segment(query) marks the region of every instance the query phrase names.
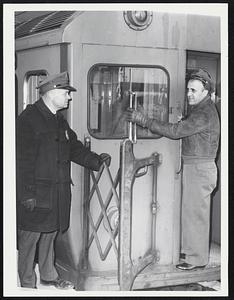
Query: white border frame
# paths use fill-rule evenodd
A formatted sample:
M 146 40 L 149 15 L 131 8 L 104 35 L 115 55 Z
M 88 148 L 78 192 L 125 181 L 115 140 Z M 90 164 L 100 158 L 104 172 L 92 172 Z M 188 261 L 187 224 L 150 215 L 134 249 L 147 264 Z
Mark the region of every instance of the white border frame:
M 127 4 L 112 4 L 108 3 L 104 4 L 53 4 L 49 3 L 37 4 L 27 4 L 3 4 L 3 38 L 4 76 L 3 95 L 4 99 L 3 112 L 4 129 L 3 134 L 3 149 L 4 153 L 3 160 L 4 177 L 3 212 L 4 230 L 3 234 L 4 240 L 3 256 L 4 274 L 4 296 L 24 296 L 29 297 L 36 296 L 101 296 L 194 296 L 228 296 L 228 231 L 228 3 L 214 3 L 175 3 L 159 3 L 143 4 L 139 3 Z M 222 223 L 221 242 L 222 248 L 221 259 L 221 290 L 209 292 L 203 291 L 189 292 L 143 291 L 121 292 L 104 292 L 106 291 L 97 292 L 79 291 L 74 295 L 74 291 L 66 291 L 60 290 L 56 291 L 44 290 L 27 290 L 17 287 L 17 268 L 16 245 L 16 217 L 15 196 L 16 192 L 15 183 L 15 145 L 14 141 L 15 133 L 15 92 L 14 83 L 15 79 L 14 58 L 14 11 L 29 11 L 74 10 L 137 10 L 154 10 L 174 13 L 197 14 L 201 15 L 218 16 L 221 18 L 221 76 L 222 82 L 221 86 L 222 104 L 221 115 L 222 119 L 221 126 L 221 179 L 222 185 L 221 190 L 222 204 L 221 217 Z

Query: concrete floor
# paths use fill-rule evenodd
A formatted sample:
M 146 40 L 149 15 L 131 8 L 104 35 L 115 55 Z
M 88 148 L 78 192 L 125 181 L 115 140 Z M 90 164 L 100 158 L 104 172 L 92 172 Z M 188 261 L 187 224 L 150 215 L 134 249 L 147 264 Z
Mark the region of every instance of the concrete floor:
M 205 282 L 190 283 L 190 284 L 171 286 L 158 287 L 156 288 L 148 289 L 148 291 L 219 291 L 220 289 L 220 281 L 203 281 Z M 59 290 L 53 286 L 45 286 L 40 283 L 40 276 L 38 268 L 38 266 L 36 263 L 35 272 L 36 270 L 37 280 L 37 290 L 33 290 L 36 292 L 37 291 L 41 291 L 45 292 L 47 291 L 56 292 L 61 291 L 62 294 L 67 291 L 69 294 L 73 295 L 77 295 L 78 291 L 72 289 L 70 290 Z M 220 247 L 215 244 L 212 244 L 212 246 L 210 250 L 210 260 L 209 264 L 213 265 L 217 264 L 220 265 Z M 21 288 L 23 290 L 31 290 L 33 289 Z M 18 279 L 18 287 L 20 287 L 19 277 Z M 146 289 L 142 290 L 140 291 L 146 291 Z
M 212 281 L 208 282 L 202 282 L 194 283 L 183 285 L 172 286 L 162 287 L 152 289 L 148 289 L 148 291 L 216 291 L 220 290 L 220 281 Z M 45 290 L 52 291 L 58 291 L 58 289 L 53 286 L 46 286 L 41 284 L 40 281 L 40 276 L 38 268 L 38 265 L 36 265 L 35 269 L 37 276 L 37 286 L 38 290 L 47 291 Z M 73 290 L 69 290 L 69 294 L 72 294 L 77 295 L 78 291 Z M 18 286 L 20 286 L 19 279 L 18 277 Z M 22 288 L 22 290 L 28 290 L 30 289 Z M 147 291 L 145 290 L 140 290 L 143 291 Z

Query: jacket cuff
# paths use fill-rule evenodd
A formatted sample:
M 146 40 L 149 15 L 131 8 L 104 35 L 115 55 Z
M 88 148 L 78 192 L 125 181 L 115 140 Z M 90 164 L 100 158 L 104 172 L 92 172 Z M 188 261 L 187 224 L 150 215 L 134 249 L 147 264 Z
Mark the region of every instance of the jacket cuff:
M 151 130 L 153 119 L 149 118 L 148 120 L 147 118 L 147 121 L 145 125 L 147 125 L 144 127 L 146 127 L 150 130 Z
M 85 167 L 95 171 L 98 171 L 102 163 L 102 161 L 100 157 L 100 156 L 93 152 L 92 152 L 86 157 L 84 165 Z

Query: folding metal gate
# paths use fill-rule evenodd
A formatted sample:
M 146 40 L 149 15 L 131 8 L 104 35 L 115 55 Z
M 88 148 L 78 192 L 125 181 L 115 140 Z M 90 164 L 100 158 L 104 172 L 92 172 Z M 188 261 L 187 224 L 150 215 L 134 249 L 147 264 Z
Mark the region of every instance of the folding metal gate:
M 83 222 L 83 243 L 81 268 L 83 274 L 89 269 L 88 257 L 89 249 L 92 243 L 95 242 L 101 259 L 105 260 L 112 246 L 118 262 L 118 282 L 121 290 L 131 290 L 134 280 L 139 272 L 140 272 L 148 265 L 159 260 L 159 254 L 156 250 L 155 240 L 156 224 L 157 200 L 157 169 L 161 161 L 161 155 L 154 153 L 149 157 L 141 159 L 136 159 L 133 152 L 133 147 L 134 141 L 127 139 L 121 143 L 120 152 L 120 166 L 114 179 L 113 179 L 108 166 L 104 163 L 95 176 L 94 172 L 87 169 L 85 171 L 85 180 Z M 151 225 L 151 246 L 142 258 L 134 263 L 131 258 L 131 246 L 132 226 L 131 222 L 132 210 L 131 206 L 132 200 L 132 188 L 136 177 L 142 176 L 146 174 L 149 166 L 153 168 L 152 185 L 152 195 L 151 212 L 152 216 Z M 107 172 L 111 187 L 105 201 L 102 197 L 98 184 L 102 175 L 104 170 Z M 97 232 L 102 221 L 105 223 L 105 227 L 109 235 L 109 240 L 103 252 Z M 90 204 L 93 199 L 94 192 L 96 192 L 101 209 L 101 211 L 95 223 L 90 211 Z M 115 218 L 114 223 L 112 219 L 113 214 L 108 215 L 107 211 L 111 200 L 114 197 L 118 213 L 114 212 Z M 91 149 L 90 138 L 85 138 L 85 146 Z M 115 241 L 118 234 L 118 247 Z M 117 188 L 119 185 L 119 195 L 118 197 Z

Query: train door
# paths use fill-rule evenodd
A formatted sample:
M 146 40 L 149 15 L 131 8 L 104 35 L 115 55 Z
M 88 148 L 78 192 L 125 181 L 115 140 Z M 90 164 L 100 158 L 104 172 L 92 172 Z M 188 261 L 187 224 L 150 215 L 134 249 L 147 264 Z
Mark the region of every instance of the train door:
M 127 137 L 127 124 L 121 119 L 121 115 L 128 106 L 129 92 L 134 91 L 138 102 L 150 116 L 157 114 L 164 121 L 174 121 L 183 108 L 184 94 L 184 76 L 178 70 L 178 65 L 185 70 L 185 63 L 177 50 L 122 47 L 113 46 L 83 45 L 83 64 L 82 69 L 85 75 L 82 80 L 83 93 L 80 99 L 88 99 L 88 106 L 83 103 L 88 110 L 82 108 L 82 118 L 88 115 L 87 124 L 88 128 L 84 130 L 84 135 L 89 136 L 91 140 L 91 149 L 99 153 L 104 152 L 110 153 L 112 157 L 111 169 L 112 177 L 115 179 L 119 166 L 120 141 Z M 162 163 L 158 170 L 158 198 L 157 221 L 155 233 L 159 264 L 164 265 L 172 264 L 178 260 L 180 233 L 179 227 L 180 201 L 180 142 L 154 136 L 146 130 L 137 129 L 138 140 L 134 147 L 134 154 L 136 158 L 143 158 L 149 156 L 154 152 L 162 154 Z M 151 242 L 150 229 L 151 223 L 151 191 L 152 174 L 150 170 L 146 175 L 139 178 L 135 181 L 133 189 L 132 218 L 132 236 L 131 243 L 133 260 L 143 256 L 148 249 Z M 117 269 L 117 259 L 114 246 L 109 252 L 107 257 L 103 258 L 103 253 L 110 238 L 103 222 L 102 226 L 94 227 L 98 222 L 99 217 L 103 214 L 99 199 L 95 196 L 90 202 L 90 213 L 93 224 L 90 229 L 90 234 L 95 237 L 89 245 L 89 264 L 92 270 L 100 271 Z M 104 175 L 99 184 L 100 193 L 105 200 L 111 187 Z M 114 199 L 105 209 L 109 215 L 118 216 L 115 213 L 118 209 Z M 117 221 L 113 216 L 113 222 Z
M 67 46 L 66 45 L 52 45 L 52 46 L 32 48 L 24 50 L 19 50 L 16 52 L 17 58 L 17 66 L 16 70 L 18 93 L 18 105 L 17 110 L 19 115 L 25 107 L 29 104 L 35 102 L 39 97 L 38 91 L 36 89 L 38 82 L 44 78 L 49 74 L 55 74 L 67 70 L 67 66 L 63 64 L 67 62 L 67 58 L 62 54 L 66 52 L 62 50 Z M 63 62 L 62 69 L 61 66 L 61 62 Z
M 214 81 L 214 85 L 213 90 L 211 97 L 214 102 L 215 102 L 217 109 L 220 115 L 221 93 L 221 83 L 220 60 L 220 54 L 195 51 L 187 51 L 187 73 L 197 68 L 203 68 L 209 72 L 211 76 Z M 221 228 L 221 185 L 220 178 L 221 166 L 220 149 L 219 149 L 216 160 L 217 165 L 218 169 L 218 183 L 216 188 L 212 195 L 211 210 L 211 242 L 215 242 L 220 244 Z

